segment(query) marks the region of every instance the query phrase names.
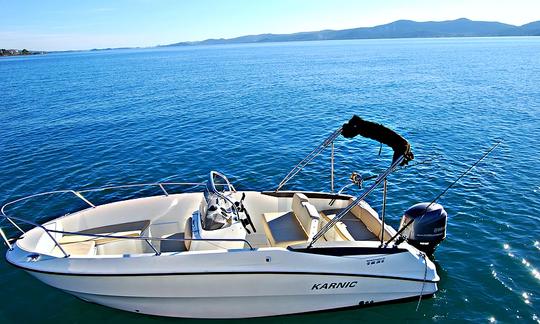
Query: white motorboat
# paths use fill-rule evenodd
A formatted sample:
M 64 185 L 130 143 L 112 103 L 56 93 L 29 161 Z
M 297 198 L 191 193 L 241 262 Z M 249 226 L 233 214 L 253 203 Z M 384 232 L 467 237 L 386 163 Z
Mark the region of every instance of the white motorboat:
M 87 301 L 132 312 L 164 316 L 199 318 L 239 318 L 281 315 L 369 305 L 434 295 L 439 281 L 435 265 L 427 256 L 444 239 L 446 230 L 446 211 L 436 203 L 415 205 L 404 214 L 399 232 L 393 229 L 364 200 L 380 183 L 386 188 L 386 179 L 396 168 L 412 159 L 409 143 L 392 131 L 380 125 L 364 121 L 356 116 L 336 131 L 292 170 L 275 191 L 237 191 L 223 173 L 212 171 L 201 192 L 171 193 L 169 188 L 179 183 L 155 183 L 140 186 L 155 186 L 162 190 L 162 195 L 145 197 L 95 205 L 84 195 L 91 191 L 113 190 L 122 186 L 79 191 L 63 190 L 25 197 L 2 206 L 2 214 L 21 235 L 14 240 L 8 239 L 4 231 L 0 230 L 8 249 L 6 256 L 7 261 L 45 283 Z M 390 145 L 395 151 L 391 166 L 374 180 L 372 185 L 357 197 L 337 192 L 284 191 L 283 186 L 326 147 L 331 146 L 341 133 L 348 138 L 359 134 Z M 68 192 L 87 203 L 88 208 L 40 224 L 7 214 L 7 209 L 13 204 L 43 196 Z M 24 230 L 29 223 L 33 228 Z

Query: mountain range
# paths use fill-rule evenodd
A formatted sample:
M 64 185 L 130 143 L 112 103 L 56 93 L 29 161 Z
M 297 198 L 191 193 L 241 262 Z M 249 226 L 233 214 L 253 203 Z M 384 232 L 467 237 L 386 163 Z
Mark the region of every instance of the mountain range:
M 370 27 L 364 27 L 340 30 L 326 30 L 307 32 L 301 32 L 289 34 L 270 34 L 249 35 L 226 39 L 222 38 L 190 42 L 182 42 L 161 46 L 211 45 L 222 44 L 254 43 L 329 40 L 372 39 L 395 38 L 422 38 L 445 37 L 485 37 L 508 36 L 540 36 L 540 20 L 519 26 L 497 22 L 475 21 L 464 18 L 454 20 L 419 22 L 408 20 L 399 20 L 391 23 Z

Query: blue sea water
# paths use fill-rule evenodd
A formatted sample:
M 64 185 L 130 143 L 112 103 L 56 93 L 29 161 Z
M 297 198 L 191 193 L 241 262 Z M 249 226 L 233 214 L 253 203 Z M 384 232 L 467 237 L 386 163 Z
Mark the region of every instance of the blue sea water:
M 441 278 L 440 290 L 433 299 L 423 299 L 418 310 L 415 302 L 344 311 L 241 321 L 251 323 L 340 321 L 346 323 L 405 321 L 446 322 L 464 321 L 477 322 L 540 322 L 540 38 L 456 38 L 434 39 L 333 41 L 246 45 L 208 46 L 64 53 L 0 59 L 0 104 L 2 115 L 0 130 L 0 202 L 43 191 L 97 187 L 113 184 L 163 181 L 202 181 L 211 169 L 221 170 L 241 189 L 274 189 L 289 169 L 329 134 L 355 114 L 397 130 L 411 142 L 417 162 L 425 162 L 390 176 L 387 218 L 396 228 L 403 211 L 416 202 L 430 201 L 499 139 L 503 143 L 440 200 L 449 213 L 448 236 L 434 255 Z M 177 320 L 129 313 L 87 303 L 48 287 L 1 260 L 0 265 L 0 323 L 32 322 L 89 323 L 131 322 L 140 323 L 181 322 Z M 352 170 L 367 175 L 377 173 L 390 163 L 391 151 L 384 147 L 380 156 L 378 143 L 363 139 L 341 140 L 336 143 L 336 187 L 345 185 Z M 329 191 L 329 151 L 295 178 L 289 188 Z M 44 200 L 11 211 L 38 222 L 62 214 L 63 201 Z M 380 190 L 368 200 L 375 209 L 380 210 Z M 16 233 L 2 224 L 11 235 Z

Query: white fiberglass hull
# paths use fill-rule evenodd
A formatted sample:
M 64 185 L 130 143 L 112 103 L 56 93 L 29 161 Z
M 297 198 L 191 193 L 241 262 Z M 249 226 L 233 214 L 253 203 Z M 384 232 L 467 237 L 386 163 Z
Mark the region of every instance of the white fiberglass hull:
M 256 251 L 240 251 L 236 252 L 180 254 L 160 257 L 159 274 L 155 265 L 152 271 L 140 265 L 152 263 L 149 256 L 118 259 L 114 258 L 87 260 L 83 259 L 54 259 L 22 264 L 8 253 L 8 261 L 23 268 L 43 282 L 88 301 L 127 311 L 162 316 L 200 318 L 238 318 L 270 316 L 318 311 L 392 301 L 423 295 L 430 295 L 436 292 L 438 277 L 432 262 L 415 255 L 406 248 L 401 253 L 370 255 L 332 256 L 288 251 L 284 249 L 260 249 Z M 56 271 L 67 266 L 61 262 L 70 264 L 69 273 Z M 107 273 L 103 273 L 103 269 L 112 269 Z M 234 265 L 234 269 L 223 265 Z M 382 261 L 376 264 L 373 260 Z
M 393 280 L 383 279 L 306 275 L 301 276 L 279 275 L 230 275 L 225 278 L 221 276 L 214 281 L 228 280 L 235 283 L 236 289 L 229 294 L 219 294 L 225 290 L 232 290 L 231 286 L 214 285 L 210 287 L 204 286 L 203 282 L 209 281 L 202 276 L 197 278 L 166 278 L 171 286 L 176 281 L 180 282 L 181 287 L 186 280 L 199 283 L 198 289 L 204 289 L 213 292 L 212 296 L 167 296 L 110 296 L 69 292 L 85 300 L 122 310 L 153 315 L 177 317 L 198 318 L 243 318 L 282 315 L 335 309 L 403 299 L 419 295 L 422 284 L 413 282 L 407 284 L 399 283 L 400 288 L 396 290 L 396 284 Z M 358 286 L 343 292 L 327 291 L 312 293 L 306 292 L 306 288 L 314 282 L 341 283 L 353 282 Z M 424 294 L 433 294 L 437 289 L 435 283 L 426 283 L 424 287 Z M 289 286 L 288 291 L 279 291 L 269 292 L 270 288 Z M 243 291 L 237 287 L 245 285 L 252 288 L 248 291 Z M 156 278 L 151 278 L 150 281 L 154 282 Z

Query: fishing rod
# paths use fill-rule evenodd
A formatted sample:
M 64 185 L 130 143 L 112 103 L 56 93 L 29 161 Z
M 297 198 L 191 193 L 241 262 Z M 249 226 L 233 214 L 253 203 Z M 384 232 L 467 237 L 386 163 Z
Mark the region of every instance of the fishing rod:
M 421 217 L 425 216 L 429 207 L 439 200 L 442 196 L 460 180 L 466 175 L 477 165 L 483 160 L 497 147 L 502 143 L 502 140 L 498 141 L 498 142 L 491 146 L 489 150 L 484 153 L 481 157 L 468 168 L 457 178 L 438 195 L 426 206 L 424 211 Z M 399 229 L 397 233 L 388 240 L 384 245 L 384 247 L 387 247 L 389 243 L 393 241 L 397 237 L 401 235 L 401 233 L 413 223 L 415 219 L 411 218 L 402 228 Z

